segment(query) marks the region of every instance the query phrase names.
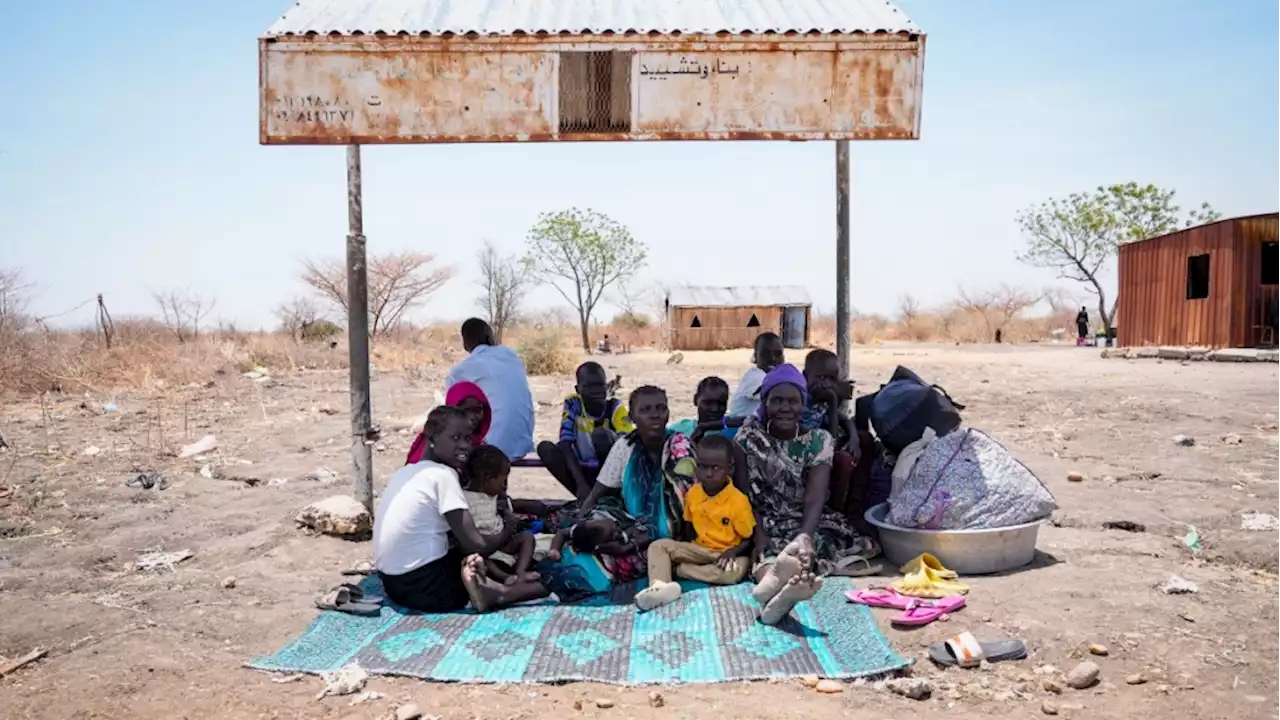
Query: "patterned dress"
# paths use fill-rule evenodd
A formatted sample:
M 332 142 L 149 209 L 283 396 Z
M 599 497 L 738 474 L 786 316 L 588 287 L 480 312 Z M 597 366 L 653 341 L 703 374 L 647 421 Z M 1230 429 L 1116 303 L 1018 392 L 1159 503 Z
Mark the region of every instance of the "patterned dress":
M 764 425 L 752 419 L 745 423 L 734 438 L 746 454 L 748 492 L 757 520 L 769 540 L 763 554 L 766 560 L 776 558 L 785 546 L 800 533 L 804 517 L 805 480 L 810 468 L 833 464 L 834 442 L 829 432 L 821 429 L 803 429 L 795 439 L 781 441 L 768 434 Z M 879 551 L 871 538 L 860 535 L 843 515 L 828 510 L 824 507 L 813 539 L 818 572 L 825 574 L 861 559 L 872 557 Z

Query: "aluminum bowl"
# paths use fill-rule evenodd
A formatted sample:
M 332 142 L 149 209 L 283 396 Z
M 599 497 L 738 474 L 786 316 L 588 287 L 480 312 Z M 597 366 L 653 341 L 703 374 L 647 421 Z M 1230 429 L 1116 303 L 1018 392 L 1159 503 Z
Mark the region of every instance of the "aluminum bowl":
M 898 527 L 887 522 L 889 503 L 881 503 L 867 510 L 864 516 L 867 521 L 878 529 L 884 557 L 892 564 L 899 567 L 921 553 L 927 552 L 936 556 L 943 565 L 961 575 L 980 575 L 997 573 L 1023 567 L 1034 560 L 1039 527 L 1045 520 L 1000 528 L 965 530 L 928 530 Z

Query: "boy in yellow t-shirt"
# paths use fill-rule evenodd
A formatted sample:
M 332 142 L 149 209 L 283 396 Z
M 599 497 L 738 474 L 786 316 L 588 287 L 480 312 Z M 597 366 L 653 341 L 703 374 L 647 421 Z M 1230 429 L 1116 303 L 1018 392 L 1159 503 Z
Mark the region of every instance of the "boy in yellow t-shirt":
M 692 524 L 696 538 L 693 543 L 667 539 L 656 540 L 649 545 L 647 553 L 649 587 L 635 595 L 635 603 L 640 610 L 649 610 L 676 600 L 681 596 L 681 587 L 672 579 L 672 566 L 679 577 L 713 584 L 728 585 L 741 581 L 749 567 L 748 551 L 755 526 L 755 520 L 750 503 L 746 496 L 730 483 L 734 457 L 731 441 L 719 434 L 707 434 L 697 445 L 696 484 L 685 494 L 684 519 Z

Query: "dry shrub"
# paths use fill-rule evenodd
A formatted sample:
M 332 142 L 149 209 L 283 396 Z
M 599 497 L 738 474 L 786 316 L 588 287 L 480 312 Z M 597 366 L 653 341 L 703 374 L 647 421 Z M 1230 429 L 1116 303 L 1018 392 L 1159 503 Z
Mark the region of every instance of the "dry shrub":
M 576 357 L 568 348 L 568 334 L 562 326 L 551 326 L 521 334 L 517 349 L 529 375 L 560 375 L 573 373 L 575 367 Z

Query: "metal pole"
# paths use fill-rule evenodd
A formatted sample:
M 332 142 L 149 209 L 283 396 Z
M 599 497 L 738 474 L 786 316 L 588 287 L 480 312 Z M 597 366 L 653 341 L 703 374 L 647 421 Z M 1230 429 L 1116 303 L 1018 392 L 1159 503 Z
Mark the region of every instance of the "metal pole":
M 346 240 L 346 263 L 348 307 L 348 337 L 352 442 L 351 451 L 354 469 L 353 497 L 373 513 L 373 490 L 372 445 L 375 439 L 372 428 L 370 383 L 366 248 L 366 239 L 363 233 L 361 163 L 360 146 L 353 144 L 347 147 L 347 190 L 349 229 Z
M 838 359 L 842 381 L 850 378 L 851 358 L 851 329 L 852 317 L 849 275 L 850 269 L 850 236 L 849 213 L 850 180 L 849 169 L 849 145 L 847 140 L 837 140 L 836 145 L 836 217 L 837 227 L 836 250 L 836 337 Z

